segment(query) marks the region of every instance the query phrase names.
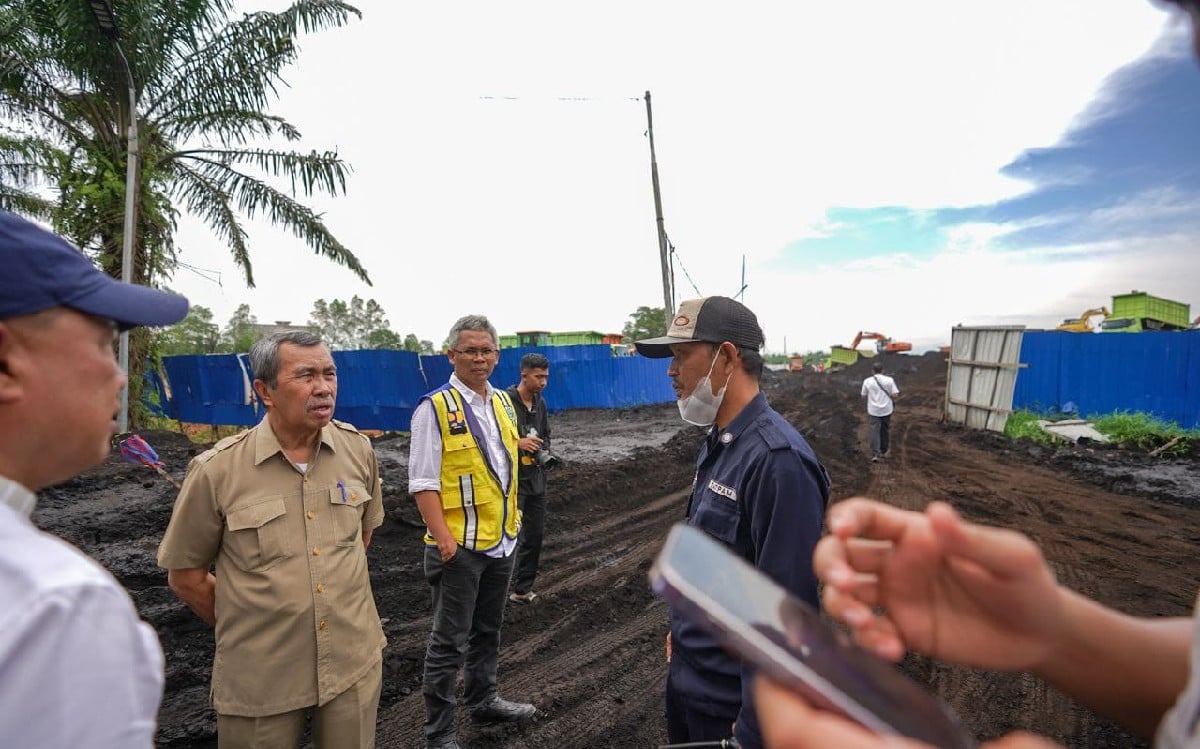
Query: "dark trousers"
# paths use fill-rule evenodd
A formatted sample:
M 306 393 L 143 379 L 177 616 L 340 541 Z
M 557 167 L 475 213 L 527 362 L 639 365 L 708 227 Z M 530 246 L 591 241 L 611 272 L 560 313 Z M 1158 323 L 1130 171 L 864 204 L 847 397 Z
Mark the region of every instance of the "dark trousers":
M 667 732 L 669 743 L 713 742 L 731 738 L 733 734 L 732 726 L 738 717 L 738 706 L 707 702 L 702 703 L 679 692 L 674 688 L 671 677 L 668 676 L 665 698 Z
M 424 562 L 426 579 L 432 587 L 433 607 L 433 622 L 424 664 L 423 691 L 426 706 L 425 739 L 434 741 L 455 736 L 455 684 L 459 669 L 464 668 L 464 705 L 469 708 L 490 700 L 496 693 L 499 643 L 503 614 L 513 563 L 513 555 L 497 558 L 461 548 L 448 562 L 443 562 L 436 546 L 426 546 Z
M 537 571 L 544 535 L 546 516 L 546 496 L 538 495 L 519 496 L 518 504 L 521 511 L 522 521 L 514 570 L 513 591 L 520 594 L 527 594 L 532 590 Z
M 889 432 L 890 414 L 886 416 L 869 416 L 870 442 L 870 446 L 873 456 L 880 456 L 889 451 Z

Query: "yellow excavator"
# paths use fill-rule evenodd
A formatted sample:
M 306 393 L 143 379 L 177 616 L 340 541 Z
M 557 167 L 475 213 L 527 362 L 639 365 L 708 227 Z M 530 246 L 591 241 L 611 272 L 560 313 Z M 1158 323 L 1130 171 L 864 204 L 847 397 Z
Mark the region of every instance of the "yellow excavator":
M 1062 331 L 1088 333 L 1092 332 L 1099 328 L 1101 322 L 1110 316 L 1110 312 L 1103 306 L 1100 308 L 1095 308 L 1087 310 L 1078 318 L 1073 318 L 1065 319 L 1062 324 L 1057 326 L 1056 330 Z M 1092 318 L 1099 316 L 1099 319 L 1094 326 L 1090 324 L 1092 319 Z

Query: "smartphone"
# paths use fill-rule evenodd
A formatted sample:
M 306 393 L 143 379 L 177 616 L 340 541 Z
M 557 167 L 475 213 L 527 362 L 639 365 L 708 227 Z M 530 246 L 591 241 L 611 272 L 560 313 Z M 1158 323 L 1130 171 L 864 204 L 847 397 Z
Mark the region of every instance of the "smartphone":
M 679 522 L 671 530 L 649 573 L 652 589 L 684 617 L 710 632 L 727 650 L 798 693 L 818 707 L 838 713 L 879 734 L 903 735 L 945 749 L 975 749 L 977 743 L 946 704 L 899 671 L 897 667 L 854 643 L 848 635 L 823 618 L 819 611 L 790 593 L 700 529 Z

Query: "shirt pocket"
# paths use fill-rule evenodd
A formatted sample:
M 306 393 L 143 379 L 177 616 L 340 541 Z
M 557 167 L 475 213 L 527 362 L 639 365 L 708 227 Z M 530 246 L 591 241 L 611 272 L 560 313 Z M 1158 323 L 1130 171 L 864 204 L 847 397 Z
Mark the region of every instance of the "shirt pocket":
M 362 484 L 344 483 L 333 487 L 328 491 L 336 542 L 338 546 L 354 546 L 362 533 L 362 522 L 367 502 L 373 500 L 372 496 Z
M 229 511 L 226 517 L 227 536 L 222 544 L 235 565 L 245 571 L 265 571 L 291 555 L 286 528 L 287 515 L 284 497 L 274 497 Z
M 705 488 L 704 492 L 710 495 L 698 497 L 690 524 L 699 527 L 714 537 L 731 545 L 736 544 L 741 517 L 740 509 L 737 503 L 718 496 L 713 496 L 709 490 Z

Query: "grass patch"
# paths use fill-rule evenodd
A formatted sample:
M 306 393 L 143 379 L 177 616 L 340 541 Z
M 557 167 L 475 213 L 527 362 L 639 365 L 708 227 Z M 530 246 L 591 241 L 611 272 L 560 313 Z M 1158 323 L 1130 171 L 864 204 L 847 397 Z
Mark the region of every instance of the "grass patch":
M 215 442 L 225 437 L 240 433 L 251 427 L 245 426 L 219 425 L 208 425 L 182 422 L 169 418 L 150 414 L 142 417 L 140 431 L 152 430 L 177 432 L 183 434 L 192 442 L 198 444 L 206 444 Z
M 1195 441 L 1200 439 L 1200 429 L 1185 429 L 1172 422 L 1163 421 L 1145 413 L 1124 411 L 1118 411 L 1107 414 L 1092 415 L 1087 418 L 1095 429 L 1106 436 L 1114 443 L 1151 451 L 1179 439 L 1161 453 L 1167 455 L 1177 455 L 1187 453 Z M 1025 410 L 1018 410 L 1009 416 L 1003 433 L 1011 439 L 1026 438 L 1039 443 L 1048 444 L 1057 440 L 1042 429 L 1036 422 L 1053 418 Z
M 1012 439 L 1026 438 L 1038 443 L 1049 444 L 1056 439 L 1041 428 L 1036 421 L 1044 418 L 1031 411 L 1019 410 L 1012 413 L 1007 419 L 1004 430 L 1004 435 Z
M 1137 412 L 1117 411 L 1108 414 L 1091 416 L 1090 420 L 1097 430 L 1109 437 L 1113 441 L 1120 444 L 1133 445 L 1144 450 L 1153 450 L 1178 439 L 1172 446 L 1164 450 L 1164 454 L 1183 454 L 1189 450 L 1193 441 L 1200 438 L 1200 429 L 1185 429 L 1172 422 L 1163 421 L 1148 414 Z

